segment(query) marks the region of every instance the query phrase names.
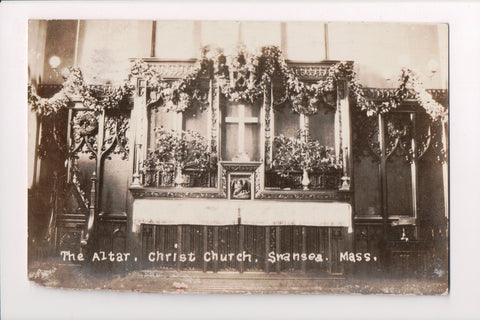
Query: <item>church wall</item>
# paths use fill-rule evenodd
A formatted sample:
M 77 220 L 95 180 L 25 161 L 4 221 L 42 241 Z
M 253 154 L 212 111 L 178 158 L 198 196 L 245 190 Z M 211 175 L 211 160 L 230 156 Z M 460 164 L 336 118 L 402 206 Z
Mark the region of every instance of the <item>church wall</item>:
M 407 66 L 423 75 L 422 79 L 426 88 L 446 88 L 446 75 L 448 75 L 448 58 L 439 52 L 447 52 L 448 29 L 446 25 L 437 26 L 424 24 L 420 25 L 406 24 L 382 24 L 380 29 L 378 23 L 328 23 L 329 48 L 329 58 L 335 60 L 354 60 L 357 66 L 360 83 L 368 87 L 386 87 L 397 86 L 401 68 Z M 436 61 L 438 68 L 436 74 L 431 75 L 429 68 L 430 61 Z
M 29 20 L 28 37 L 28 62 L 29 80 L 35 83 L 40 83 L 42 82 L 44 66 L 45 52 L 47 29 L 47 21 L 43 20 Z
M 62 70 L 74 65 L 75 40 L 77 24 L 76 20 L 49 20 L 47 27 L 46 42 L 44 56 L 44 71 L 42 83 L 53 84 L 59 84 L 63 83 Z M 56 69 L 52 69 L 49 61 L 52 56 L 56 56 L 60 58 L 60 63 Z
M 86 20 L 88 21 L 81 21 L 78 60 L 87 83 L 99 84 L 112 83 L 122 83 L 127 76 L 130 64 L 129 58 L 147 57 L 150 55 L 151 39 L 151 21 L 129 21 Z
M 315 62 L 327 59 L 325 52 L 325 24 L 321 22 L 285 22 L 285 30 L 284 45 L 282 46 L 282 50 L 288 59 L 295 61 L 308 61 Z
M 41 83 L 43 79 L 43 75 L 47 26 L 47 22 L 43 20 L 30 20 L 28 30 L 28 69 L 29 81 L 33 84 Z M 27 170 L 28 184 L 29 188 L 35 183 L 34 178 L 35 156 L 35 146 L 37 134 L 37 117 L 36 112 L 27 112 L 28 122 L 28 133 L 27 162 L 28 160 Z
M 378 23 L 328 23 L 326 31 L 324 22 L 242 22 L 240 29 L 237 21 L 156 21 L 154 51 L 156 57 L 164 59 L 190 59 L 199 57 L 201 47 L 205 45 L 217 45 L 225 49 L 227 55 L 233 51 L 240 38 L 250 51 L 262 45 L 277 45 L 281 47 L 286 58 L 291 60 L 317 62 L 325 59 L 336 60 L 350 60 L 355 61 L 361 84 L 370 87 L 395 87 L 402 67 L 407 66 L 423 75 L 422 80 L 427 88 L 445 88 L 448 77 L 448 57 L 445 53 L 448 45 L 448 25 L 408 24 L 382 24 L 380 29 Z M 79 33 L 78 62 L 89 83 L 120 83 L 128 73 L 129 58 L 149 57 L 152 51 L 152 21 L 143 20 L 131 21 L 81 20 Z M 48 31 L 45 55 L 46 64 L 43 77 L 47 83 L 56 83 L 63 79 L 48 66 L 48 60 L 53 54 L 63 59 L 59 69 L 73 64 L 77 20 L 50 20 L 48 24 Z M 436 66 L 436 73 L 431 73 L 432 64 Z M 328 44 L 325 49 L 325 38 Z

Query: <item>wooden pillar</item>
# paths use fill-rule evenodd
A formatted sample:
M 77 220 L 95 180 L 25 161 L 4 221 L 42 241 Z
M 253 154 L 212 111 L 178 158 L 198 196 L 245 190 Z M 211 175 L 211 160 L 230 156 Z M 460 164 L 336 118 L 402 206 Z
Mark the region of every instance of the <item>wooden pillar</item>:
M 67 135 L 66 142 L 67 140 L 66 147 L 68 152 L 70 151 L 71 145 L 71 126 L 73 114 L 73 110 L 70 108 L 68 109 L 67 126 Z M 67 183 L 70 183 L 72 178 L 71 175 L 72 158 L 68 157 L 67 162 Z
M 332 255 L 332 249 L 333 251 L 332 244 L 332 227 L 328 227 L 328 255 L 328 270 L 329 274 L 331 274 L 334 261 L 333 262 Z
M 244 238 L 245 238 L 244 234 L 245 232 L 244 225 L 239 225 L 239 253 L 242 253 L 243 255 L 244 247 Z M 243 258 L 239 263 L 239 272 L 242 273 L 244 272 L 244 263 Z
M 273 148 L 275 132 L 274 131 L 274 116 L 273 87 L 273 83 L 270 83 L 270 99 L 268 105 L 266 102 L 266 96 L 264 93 L 264 105 L 265 113 L 263 116 L 262 122 L 265 126 L 263 133 L 265 140 L 263 144 L 262 144 L 265 150 L 265 154 L 264 157 L 265 161 L 265 165 L 269 166 L 273 159 Z
M 207 117 L 208 121 L 207 122 L 207 143 L 209 152 L 212 153 L 216 151 L 212 149 L 212 139 L 213 133 L 212 135 L 213 115 L 213 80 L 211 79 L 210 78 L 209 83 L 208 100 Z M 208 187 L 212 187 L 211 182 L 211 167 L 209 167 L 208 170 L 207 174 L 208 178 Z M 210 160 L 211 162 L 211 157 Z
M 352 171 L 351 142 L 351 128 L 350 109 L 348 95 L 349 97 L 347 81 L 343 80 L 339 82 L 337 90 L 339 107 L 340 107 L 340 146 L 342 153 L 343 171 L 342 180 L 342 184 L 339 190 L 346 191 L 350 191 Z
M 132 142 L 134 146 L 133 150 L 134 154 L 133 173 L 132 186 L 141 186 L 140 176 L 141 162 L 145 159 L 147 152 L 147 144 L 148 134 L 146 96 L 147 84 L 145 80 L 138 78 L 134 99 L 134 107 L 132 112 L 131 121 Z
M 270 85 L 270 107 L 269 111 L 270 125 L 270 153 L 269 157 L 271 162 L 273 159 L 273 148 L 275 133 L 275 121 L 274 104 L 274 100 L 273 81 Z
M 381 113 L 378 116 L 378 128 L 379 126 L 378 134 L 378 138 L 381 152 L 380 157 L 379 175 L 380 179 L 381 208 L 381 210 L 383 225 L 384 239 L 386 240 L 388 225 L 388 218 L 387 195 L 387 187 L 386 164 L 386 153 L 385 132 L 384 117 Z
M 100 208 L 99 200 L 101 197 L 101 186 L 103 181 L 102 176 L 103 176 L 102 171 L 102 163 L 103 151 L 102 149 L 104 141 L 104 135 L 105 115 L 105 111 L 106 110 L 102 109 L 99 121 L 98 122 L 97 144 L 96 163 L 96 170 L 95 170 L 97 178 L 98 179 L 96 185 L 97 186 L 96 190 L 95 207 Z
M 306 250 L 306 227 L 302 225 L 301 230 L 302 241 L 301 250 L 301 254 L 305 254 L 307 253 Z M 301 267 L 301 269 L 302 273 L 306 273 L 306 260 L 305 262 L 302 258 Z
M 182 227 L 183 226 L 179 225 L 177 227 L 177 271 L 180 271 L 181 269 L 181 263 L 179 258 L 181 253 L 182 253 L 182 239 L 183 237 L 182 230 L 183 232 Z
M 217 255 L 219 252 L 219 247 L 218 230 L 219 226 L 214 226 L 213 229 L 213 241 L 214 251 Z M 213 271 L 216 272 L 218 271 L 218 259 L 215 259 L 213 262 Z
M 203 226 L 203 254 L 205 254 L 208 250 L 208 228 L 207 226 Z M 207 261 L 203 260 L 203 272 L 207 272 L 208 266 L 208 265 Z
M 265 272 L 268 273 L 269 273 L 270 266 L 268 260 L 268 254 L 270 250 L 270 226 L 266 226 L 265 229 Z
M 263 104 L 260 111 L 260 141 L 260 150 L 262 162 L 266 159 L 267 155 L 265 151 L 265 147 L 267 142 L 266 136 L 268 128 L 266 126 L 266 121 L 267 103 L 266 99 L 267 97 L 266 93 L 264 90 L 263 97 Z
M 214 119 L 213 123 L 212 134 L 214 134 L 214 138 L 216 145 L 217 156 L 218 160 L 222 160 L 222 150 L 220 140 L 222 120 L 222 116 L 220 110 L 220 101 L 221 91 L 220 87 L 217 83 L 215 86 L 216 92 L 215 98 L 213 102 L 213 112 L 212 119 Z M 219 164 L 217 167 L 217 184 L 220 188 L 221 184 L 221 168 Z
M 341 125 L 341 120 L 340 116 L 341 112 L 340 95 L 339 97 L 338 89 L 337 91 L 336 108 L 334 116 L 334 146 L 335 156 L 338 164 L 340 161 L 341 145 L 342 147 L 341 138 L 341 132 L 342 134 Z
M 417 177 L 417 148 L 414 134 L 416 131 L 416 117 L 415 113 L 410 113 L 411 128 L 413 133 L 411 137 L 411 143 L 412 157 L 410 165 L 411 165 L 411 185 L 412 207 L 413 215 L 415 220 L 414 237 L 416 239 L 418 238 L 417 229 L 418 207 L 418 200 Z
M 275 247 L 276 253 L 280 253 L 281 251 L 281 230 L 280 226 L 276 226 L 275 229 L 276 227 L 275 241 L 276 239 Z M 275 266 L 276 268 L 276 272 L 279 273 L 280 273 L 281 269 L 280 268 L 280 263 L 281 262 L 277 261 Z

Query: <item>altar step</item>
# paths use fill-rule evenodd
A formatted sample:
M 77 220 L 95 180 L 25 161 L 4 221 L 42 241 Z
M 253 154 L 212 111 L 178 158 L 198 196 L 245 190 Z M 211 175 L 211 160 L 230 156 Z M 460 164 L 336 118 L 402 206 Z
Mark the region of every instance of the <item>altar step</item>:
M 237 294 L 249 294 L 272 293 L 276 294 L 297 293 L 316 293 L 321 292 L 326 283 L 334 287 L 338 286 L 334 283 L 344 282 L 346 278 L 342 276 L 320 276 L 312 274 L 308 275 L 294 272 L 288 273 L 273 273 L 267 274 L 263 272 L 247 272 L 243 273 L 222 271 L 216 272 L 185 271 L 181 272 L 171 271 L 142 270 L 138 272 L 146 279 L 150 279 L 154 281 L 161 279 L 172 284 L 167 290 L 171 292 L 184 293 L 205 293 L 220 294 L 224 293 Z

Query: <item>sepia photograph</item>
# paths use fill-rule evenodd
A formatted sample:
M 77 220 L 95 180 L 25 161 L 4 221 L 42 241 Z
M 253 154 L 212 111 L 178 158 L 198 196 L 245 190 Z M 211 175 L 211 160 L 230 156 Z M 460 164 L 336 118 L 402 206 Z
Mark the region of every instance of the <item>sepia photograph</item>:
M 28 138 L 28 279 L 37 285 L 56 288 L 168 293 L 263 294 L 356 294 L 449 295 L 449 25 L 445 23 L 390 23 L 304 21 L 162 20 L 107 20 L 29 19 L 28 24 Z

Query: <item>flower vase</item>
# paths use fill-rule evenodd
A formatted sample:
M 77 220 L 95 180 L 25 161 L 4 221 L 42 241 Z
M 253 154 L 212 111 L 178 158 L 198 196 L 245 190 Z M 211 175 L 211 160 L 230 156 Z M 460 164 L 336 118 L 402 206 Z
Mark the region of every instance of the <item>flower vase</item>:
M 310 183 L 310 181 L 307 170 L 305 169 L 303 169 L 303 177 L 301 182 L 303 186 L 303 190 L 309 190 L 308 186 Z
M 184 175 L 183 177 L 182 169 L 179 167 L 177 167 L 175 179 L 174 181 L 177 188 L 182 187 L 185 182 Z

